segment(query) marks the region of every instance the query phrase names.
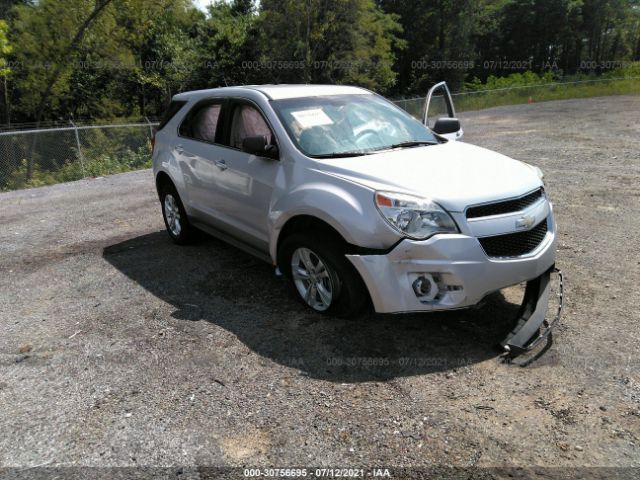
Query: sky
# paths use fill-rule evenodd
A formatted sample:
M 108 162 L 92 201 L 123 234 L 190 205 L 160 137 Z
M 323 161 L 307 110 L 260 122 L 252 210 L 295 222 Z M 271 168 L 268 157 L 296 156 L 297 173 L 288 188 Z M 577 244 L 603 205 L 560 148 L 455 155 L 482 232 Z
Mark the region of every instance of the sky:
M 213 0 L 193 0 L 193 1 L 197 8 L 198 8 L 203 11 L 206 11 L 206 7 L 213 2 L 211 1 Z
M 195 6 L 202 11 L 206 13 L 208 12 L 207 7 L 212 3 L 214 3 L 220 0 L 192 0 Z M 259 4 L 259 0 L 257 3 L 255 2 L 258 6 Z

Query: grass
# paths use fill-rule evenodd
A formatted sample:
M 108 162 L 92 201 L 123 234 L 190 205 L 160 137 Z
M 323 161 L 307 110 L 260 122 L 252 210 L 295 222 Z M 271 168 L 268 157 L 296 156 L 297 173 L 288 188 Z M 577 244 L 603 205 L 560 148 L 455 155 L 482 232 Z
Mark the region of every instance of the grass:
M 476 78 L 465 84 L 463 90 L 453 95 L 456 111 L 460 112 L 490 108 L 498 106 L 525 104 L 525 103 L 615 95 L 632 94 L 640 94 L 640 62 L 634 62 L 624 68 L 609 72 L 598 77 L 591 75 L 578 75 L 562 79 L 556 79 L 550 71 L 539 76 L 532 72 L 517 73 L 503 77 L 490 76 L 484 84 Z M 396 103 L 417 118 L 421 118 L 424 105 L 424 97 L 404 100 L 397 100 Z M 439 116 L 446 111 L 442 97 L 434 97 L 429 113 L 430 117 Z
M 93 151 L 89 150 L 85 153 L 83 165 L 75 157 L 54 170 L 42 168 L 38 163 L 34 163 L 31 178 L 27 181 L 27 159 L 22 160 L 20 164 L 0 185 L 0 189 L 4 191 L 38 187 L 48 185 L 78 180 L 89 177 L 95 177 L 137 170 L 151 167 L 151 151 L 149 146 L 143 146 L 135 150 L 127 149 L 123 151 L 110 153 Z
M 587 81 L 583 83 L 552 83 L 535 86 L 520 86 L 510 90 L 489 90 L 470 92 L 462 92 L 454 96 L 455 109 L 460 112 L 484 109 L 498 106 L 524 104 L 531 102 L 538 102 L 569 99 L 586 98 L 601 96 L 632 94 L 640 94 L 640 77 L 636 78 L 612 79 L 601 81 Z

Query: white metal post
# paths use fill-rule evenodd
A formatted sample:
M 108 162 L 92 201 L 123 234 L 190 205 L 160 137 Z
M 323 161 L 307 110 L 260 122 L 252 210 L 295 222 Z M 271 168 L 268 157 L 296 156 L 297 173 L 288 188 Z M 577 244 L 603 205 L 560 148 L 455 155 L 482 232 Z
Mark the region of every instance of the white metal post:
M 74 129 L 75 137 L 77 146 L 78 154 L 79 159 L 81 164 L 82 177 L 84 178 L 86 177 L 85 173 L 84 164 L 84 157 L 82 152 L 81 147 L 78 130 L 77 126 L 76 126 L 72 120 L 70 120 L 70 123 Z
M 153 129 L 153 125 L 151 121 L 146 116 L 144 117 L 149 126 L 150 136 L 149 138 L 152 139 L 154 136 Z

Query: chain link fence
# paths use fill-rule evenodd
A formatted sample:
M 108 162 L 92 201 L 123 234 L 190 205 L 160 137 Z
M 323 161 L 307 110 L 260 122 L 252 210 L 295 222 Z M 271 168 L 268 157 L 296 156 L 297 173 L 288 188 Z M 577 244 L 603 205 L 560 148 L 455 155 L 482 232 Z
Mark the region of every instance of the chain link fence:
M 519 85 L 501 88 L 453 93 L 452 96 L 457 112 L 477 110 L 505 105 L 512 105 L 564 99 L 623 94 L 640 94 L 640 77 L 634 76 L 573 81 L 553 82 L 531 85 Z M 423 119 L 426 96 L 410 98 L 393 100 L 396 104 L 416 118 Z M 435 95 L 428 115 L 440 115 L 445 113 L 446 109 L 443 97 Z
M 61 126 L 52 122 L 45 125 L 49 128 L 26 129 L 33 126 L 25 124 L 18 126 L 25 129 L 8 131 L 0 125 L 0 191 L 34 187 L 151 167 L 150 139 L 157 124 L 145 118 L 145 122 L 107 125 L 73 125 Z M 630 93 L 640 94 L 640 77 L 627 77 L 529 85 L 452 94 L 457 112 L 514 104 L 559 99 Z M 425 97 L 394 100 L 396 104 L 418 119 L 422 118 L 425 105 Z M 444 114 L 446 110 L 443 98 L 435 96 L 428 115 L 433 118 Z
M 72 125 L 65 127 L 60 127 L 0 132 L 0 190 L 12 190 L 70 181 L 150 167 L 151 163 L 150 139 L 157 123 L 150 122 L 113 125 Z

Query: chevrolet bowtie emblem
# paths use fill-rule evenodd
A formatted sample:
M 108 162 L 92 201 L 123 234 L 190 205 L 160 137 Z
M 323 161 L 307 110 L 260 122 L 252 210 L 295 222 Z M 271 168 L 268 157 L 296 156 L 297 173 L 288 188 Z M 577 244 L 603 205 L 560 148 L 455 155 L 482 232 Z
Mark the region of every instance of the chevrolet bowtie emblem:
M 515 225 L 516 229 L 520 230 L 529 229 L 532 227 L 535 221 L 535 217 L 527 215 L 521 217 L 516 220 Z

